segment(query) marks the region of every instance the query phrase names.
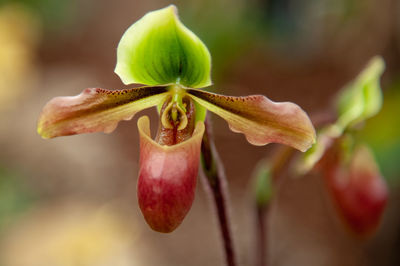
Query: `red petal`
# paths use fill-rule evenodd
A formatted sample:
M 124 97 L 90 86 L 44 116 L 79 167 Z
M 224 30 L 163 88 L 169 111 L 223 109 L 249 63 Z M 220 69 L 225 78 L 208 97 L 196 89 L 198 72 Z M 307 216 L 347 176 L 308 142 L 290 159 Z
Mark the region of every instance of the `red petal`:
M 165 233 L 172 232 L 182 221 L 191 207 L 194 198 L 200 155 L 201 142 L 204 131 L 204 126 L 203 122 L 198 122 L 191 138 L 178 144 L 171 146 L 162 146 L 151 139 L 149 121 L 148 116 L 143 116 L 138 121 L 138 127 L 140 135 L 140 167 L 138 185 L 138 195 L 139 205 L 146 221 L 153 230 Z
M 384 210 L 386 206 L 388 196 L 388 192 L 386 184 L 378 169 L 370 151 L 365 147 L 359 147 L 354 153 L 348 169 L 339 162 L 334 163 L 329 167 L 325 169 L 326 177 L 329 190 L 342 217 L 352 231 L 359 236 L 366 237 L 374 233 L 379 225 Z M 332 150 L 327 151 L 332 153 Z M 335 158 L 340 160 L 338 157 Z

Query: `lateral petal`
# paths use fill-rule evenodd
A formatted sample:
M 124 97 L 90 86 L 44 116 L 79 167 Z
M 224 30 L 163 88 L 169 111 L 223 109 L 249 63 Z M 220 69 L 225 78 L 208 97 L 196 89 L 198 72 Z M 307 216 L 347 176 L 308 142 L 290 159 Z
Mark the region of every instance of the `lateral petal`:
M 144 87 L 120 90 L 109 90 L 97 88 L 87 88 L 83 92 L 76 96 L 58 97 L 54 98 L 47 103 L 43 109 L 38 121 L 37 132 L 44 138 L 50 138 L 84 133 L 101 132 L 110 133 L 115 129 L 119 121 L 124 120 L 130 120 L 136 112 L 157 105 L 165 98 L 168 93 L 164 86 L 156 87 Z
M 243 133 L 250 144 L 256 145 L 264 145 L 270 143 L 278 143 L 285 144 L 304 152 L 316 141 L 315 130 L 307 114 L 297 105 L 289 102 L 277 103 L 270 100 L 266 97 L 262 95 L 254 95 L 243 97 L 226 96 L 193 89 L 187 89 L 188 93 L 196 102 L 225 119 L 228 123 L 231 130 L 235 132 Z

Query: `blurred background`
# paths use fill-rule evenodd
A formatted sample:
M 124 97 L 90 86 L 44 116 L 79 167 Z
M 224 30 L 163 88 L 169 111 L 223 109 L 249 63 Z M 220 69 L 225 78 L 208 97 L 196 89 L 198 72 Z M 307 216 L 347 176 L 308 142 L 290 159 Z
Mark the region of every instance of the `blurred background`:
M 356 76 L 370 58 L 378 54 L 383 56 L 387 65 L 382 82 L 384 105 L 381 113 L 367 122 L 359 137 L 372 146 L 390 190 L 389 202 L 380 227 L 375 235 L 367 241 L 355 240 L 337 219 L 327 199 L 325 186 L 318 176 L 284 180 L 271 213 L 269 242 L 271 265 L 400 265 L 400 114 L 400 0 L 187 0 L 183 1 L 143 0 L 0 0 L 0 266 L 50 266 L 223 265 L 224 259 L 216 220 L 208 198 L 200 182 L 192 209 L 180 227 L 171 234 L 161 234 L 151 231 L 142 217 L 136 199 L 139 147 L 136 119 L 143 114 L 150 114 L 154 128 L 157 122 L 154 110 L 143 111 L 131 121 L 121 123 L 110 136 L 102 133 L 44 140 L 36 133 L 36 122 L 42 107 L 54 96 L 76 95 L 89 86 L 120 90 L 125 87 L 114 72 L 117 44 L 124 31 L 147 12 L 173 3 L 177 5 L 181 20 L 205 42 L 211 53 L 213 61 L 212 77 L 214 82 L 213 90 L 230 95 L 264 94 L 274 101 L 291 101 L 297 103 L 313 117 L 331 110 L 335 93 Z M 225 165 L 230 193 L 234 238 L 239 257 L 239 265 L 254 265 L 254 214 L 251 190 L 251 175 L 257 162 L 268 155 L 277 145 L 258 147 L 249 145 L 243 136 L 230 131 L 225 121 L 213 115 L 216 144 Z

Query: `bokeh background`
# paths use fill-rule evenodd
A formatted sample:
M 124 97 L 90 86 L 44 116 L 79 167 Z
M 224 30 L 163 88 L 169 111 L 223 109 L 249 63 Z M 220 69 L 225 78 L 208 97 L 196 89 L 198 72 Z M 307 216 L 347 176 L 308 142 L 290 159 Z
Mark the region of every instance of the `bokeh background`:
M 194 205 L 181 226 L 171 234 L 161 234 L 151 231 L 142 217 L 136 200 L 136 187 L 139 153 L 138 135 L 135 121 L 142 114 L 149 114 L 156 126 L 155 110 L 144 111 L 128 122 L 122 122 L 112 134 L 93 134 L 42 140 L 36 132 L 36 122 L 41 109 L 47 101 L 56 96 L 76 95 L 89 86 L 120 90 L 125 87 L 113 71 L 116 61 L 116 49 L 119 39 L 127 28 L 147 12 L 174 3 L 179 9 L 181 20 L 205 42 L 212 53 L 214 90 L 229 95 L 263 94 L 276 101 L 291 101 L 297 103 L 313 117 L 330 112 L 336 92 L 356 75 L 373 55 L 381 54 L 388 65 L 383 77 L 384 107 L 379 115 L 368 121 L 359 137 L 371 145 L 390 188 L 389 202 L 380 227 L 374 236 L 366 241 L 357 240 L 343 227 L 327 198 L 323 181 L 317 176 L 309 176 L 299 179 L 285 178 L 271 212 L 269 243 L 271 265 L 333 265 L 400 265 L 400 61 L 400 0 L 185 0 L 179 1 L 143 0 L 0 0 L 0 266 L 82 266 L 223 265 L 224 259 L 217 224 L 208 196 L 199 182 Z M 249 145 L 243 136 L 230 132 L 225 121 L 213 116 L 216 144 L 225 165 L 230 195 L 234 237 L 239 257 L 239 265 L 254 265 L 254 216 L 251 175 L 258 161 L 268 156 L 277 145 L 258 147 Z

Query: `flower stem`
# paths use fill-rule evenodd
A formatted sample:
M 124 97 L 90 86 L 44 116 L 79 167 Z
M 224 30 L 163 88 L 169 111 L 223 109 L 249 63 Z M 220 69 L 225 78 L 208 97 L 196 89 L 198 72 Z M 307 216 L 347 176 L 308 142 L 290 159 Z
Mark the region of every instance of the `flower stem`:
M 269 207 L 265 206 L 259 206 L 257 203 L 256 210 L 256 245 L 256 253 L 257 251 L 256 258 L 257 258 L 256 265 L 259 266 L 267 266 L 267 261 L 268 253 L 267 255 L 268 244 L 267 239 L 268 217 Z
M 264 171 L 259 171 L 255 177 L 256 179 L 256 191 L 254 208 L 255 216 L 255 232 L 256 266 L 267 266 L 269 260 L 268 245 L 270 214 L 271 204 L 282 181 L 282 174 L 287 168 L 288 164 L 293 157 L 294 153 L 294 149 L 286 146 L 280 146 L 271 159 L 261 161 L 259 169 Z M 269 182 L 265 181 L 269 180 Z M 258 187 L 263 186 L 265 187 Z
M 205 189 L 211 192 L 217 213 L 220 228 L 223 241 L 227 266 L 236 266 L 236 258 L 232 238 L 232 236 L 227 206 L 227 197 L 228 193 L 226 183 L 226 179 L 223 167 L 218 154 L 213 140 L 211 123 L 209 118 L 207 115 L 205 123 L 205 132 L 203 136 L 201 149 L 202 153 L 202 157 L 203 177 Z

